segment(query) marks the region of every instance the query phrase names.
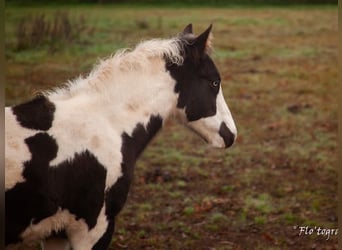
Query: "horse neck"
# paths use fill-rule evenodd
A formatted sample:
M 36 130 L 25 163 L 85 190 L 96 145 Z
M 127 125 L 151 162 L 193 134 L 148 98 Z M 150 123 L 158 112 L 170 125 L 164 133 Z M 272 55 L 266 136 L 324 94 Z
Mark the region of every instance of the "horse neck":
M 54 94 L 55 100 L 63 102 L 64 107 L 76 110 L 80 110 L 88 116 L 100 117 L 108 121 L 113 130 L 120 136 L 134 138 L 134 144 L 130 139 L 129 147 L 134 147 L 137 157 L 161 127 L 164 120 L 166 120 L 175 109 L 177 101 L 177 94 L 174 92 L 175 82 L 170 75 L 165 69 L 165 64 L 163 60 L 150 60 L 144 68 L 137 68 L 129 70 L 114 68 L 111 70 L 106 69 L 105 76 L 100 70 L 90 74 L 86 79 L 80 79 L 70 86 L 68 91 Z

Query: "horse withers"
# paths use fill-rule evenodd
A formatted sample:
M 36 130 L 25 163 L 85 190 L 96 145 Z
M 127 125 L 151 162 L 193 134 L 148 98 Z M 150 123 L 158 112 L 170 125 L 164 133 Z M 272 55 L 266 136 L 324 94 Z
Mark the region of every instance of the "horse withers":
M 133 176 L 133 170 L 136 160 L 148 143 L 162 127 L 166 119 L 175 118 L 198 134 L 214 147 L 226 148 L 232 145 L 236 137 L 236 129 L 233 119 L 223 96 L 220 75 L 210 55 L 211 43 L 210 35 L 212 26 L 199 35 L 193 35 L 191 23 L 178 35 L 170 39 L 154 39 L 142 42 L 132 50 L 119 51 L 113 56 L 100 62 L 87 77 L 71 81 L 61 88 L 40 94 L 28 102 L 6 108 L 5 139 L 5 160 L 6 244 L 7 249 L 25 249 L 42 241 L 46 249 L 99 250 L 108 249 L 114 230 L 115 218 L 125 203 Z

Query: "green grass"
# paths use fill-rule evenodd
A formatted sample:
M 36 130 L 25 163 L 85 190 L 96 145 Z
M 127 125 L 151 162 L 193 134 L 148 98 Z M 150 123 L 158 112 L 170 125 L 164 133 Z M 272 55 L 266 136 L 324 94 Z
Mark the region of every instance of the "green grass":
M 274 209 L 274 207 L 273 203 L 269 194 L 265 193 L 261 194 L 256 197 L 252 197 L 248 196 L 245 198 L 245 208 L 243 209 L 249 210 L 253 210 L 261 213 L 262 214 L 267 214 L 271 213 Z

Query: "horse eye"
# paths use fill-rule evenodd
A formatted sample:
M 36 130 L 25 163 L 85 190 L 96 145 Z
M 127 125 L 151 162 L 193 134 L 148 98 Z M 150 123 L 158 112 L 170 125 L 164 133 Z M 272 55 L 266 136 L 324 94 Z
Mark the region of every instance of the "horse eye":
M 220 81 L 219 80 L 211 82 L 212 87 L 218 87 L 220 83 Z

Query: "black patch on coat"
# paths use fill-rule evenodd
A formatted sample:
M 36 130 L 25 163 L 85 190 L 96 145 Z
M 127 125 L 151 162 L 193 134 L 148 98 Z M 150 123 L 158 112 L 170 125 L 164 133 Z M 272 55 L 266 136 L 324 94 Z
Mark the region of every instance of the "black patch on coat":
M 46 218 L 55 214 L 59 207 L 66 209 L 71 213 L 75 215 L 77 219 L 83 218 L 90 229 L 94 227 L 103 204 L 106 174 L 106 170 L 90 152 L 86 150 L 80 154 L 75 154 L 74 158 L 64 161 L 56 166 L 50 166 L 48 163 L 56 157 L 58 149 L 56 142 L 53 137 L 46 133 L 39 133 L 24 140 L 28 146 L 32 156 L 31 160 L 24 163 L 24 168 L 23 175 L 25 182 L 19 183 L 6 192 L 5 196 L 6 208 L 5 206 L 6 218 L 6 244 L 15 243 L 21 241 L 19 235 L 29 226 L 31 222 L 35 224 Z
M 134 130 L 131 136 L 126 133 L 122 133 L 122 146 L 121 150 L 122 154 L 122 161 L 121 166 L 123 174 L 117 181 L 106 193 L 105 199 L 106 207 L 106 214 L 109 225 L 105 234 L 96 244 L 92 249 L 95 250 L 107 249 L 107 248 L 111 241 L 114 230 L 114 221 L 116 216 L 123 207 L 126 201 L 133 175 L 135 162 L 149 142 L 161 128 L 163 120 L 160 116 L 152 116 L 149 122 L 145 128 L 142 124 L 138 124 Z
M 235 136 L 229 129 L 223 121 L 220 126 L 219 133 L 219 134 L 223 139 L 225 143 L 225 147 L 227 148 L 231 146 L 234 142 L 235 138 Z
M 194 54 L 194 49 L 189 45 L 184 45 L 184 63 L 181 65 L 167 63 L 166 66 L 171 75 L 176 81 L 175 92 L 179 94 L 177 107 L 181 109 L 185 108 L 185 112 L 187 116 L 188 121 L 194 121 L 203 118 L 215 115 L 216 113 L 216 99 L 220 86 L 213 86 L 213 81 L 220 81 L 220 76 L 216 67 L 209 55 L 205 53 L 200 56 Z
M 51 102 L 44 96 L 38 96 L 32 100 L 22 104 L 12 107 L 12 110 L 17 120 L 22 126 L 30 129 L 47 131 L 52 125 L 53 119 L 54 119 L 55 105 Z

